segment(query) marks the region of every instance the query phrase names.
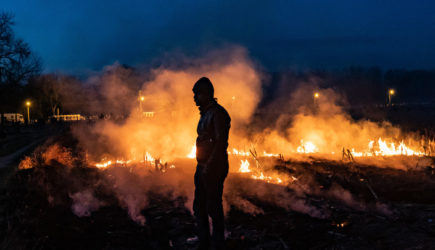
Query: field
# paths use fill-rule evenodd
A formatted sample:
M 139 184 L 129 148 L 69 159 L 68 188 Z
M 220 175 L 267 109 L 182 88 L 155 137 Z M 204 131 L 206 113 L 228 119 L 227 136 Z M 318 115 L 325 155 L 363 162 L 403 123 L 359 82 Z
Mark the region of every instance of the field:
M 227 245 L 228 249 L 428 249 L 435 244 L 435 171 L 434 158 L 417 159 L 420 165 L 408 170 L 400 170 L 388 167 L 379 167 L 351 161 L 327 160 L 311 156 L 301 160 L 276 158 L 258 159 L 265 167 L 264 172 L 277 174 L 284 180 L 291 180 L 280 184 L 251 178 L 249 174 L 231 172 L 225 183 L 224 200 L 226 216 Z M 90 165 L 77 147 L 76 142 L 68 132 L 53 136 L 33 154 L 33 168 L 19 170 L 9 178 L 0 194 L 1 204 L 0 237 L 1 249 L 195 249 L 197 243 L 190 238 L 195 236 L 195 222 L 190 210 L 192 200 L 194 161 L 181 159 L 165 171 L 158 171 L 151 165 L 115 165 L 102 169 Z M 383 159 L 394 162 L 405 155 Z

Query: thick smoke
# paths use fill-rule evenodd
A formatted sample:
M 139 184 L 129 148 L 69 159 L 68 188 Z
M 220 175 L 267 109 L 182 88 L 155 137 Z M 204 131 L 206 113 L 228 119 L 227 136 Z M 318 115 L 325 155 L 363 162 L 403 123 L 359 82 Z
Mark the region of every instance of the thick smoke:
M 196 134 L 195 128 L 199 117 L 199 112 L 193 101 L 192 85 L 201 77 L 205 76 L 209 77 L 215 86 L 215 96 L 220 104 L 226 107 L 232 119 L 231 141 L 235 141 L 242 136 L 245 127 L 248 123 L 261 97 L 261 75 L 249 59 L 245 50 L 240 48 L 234 48 L 215 52 L 198 59 L 185 59 L 184 66 L 180 66 L 176 69 L 161 67 L 151 70 L 148 77 L 143 83 L 140 94 L 134 91 L 122 80 L 125 72 L 121 72 L 121 76 L 100 77 L 102 88 L 102 95 L 109 97 L 111 105 L 107 107 L 108 112 L 112 108 L 116 110 L 129 108 L 127 120 L 121 124 L 111 121 L 101 121 L 96 124 L 90 134 L 79 129 L 74 131 L 86 149 L 100 149 L 102 143 L 104 148 L 110 148 L 112 154 L 115 152 L 123 157 L 141 159 L 148 151 L 152 156 L 166 161 L 185 156 L 189 153 L 194 145 Z M 147 114 L 154 117 L 144 118 L 141 110 Z M 97 142 L 93 138 L 98 138 Z
M 405 134 L 397 127 L 386 121 L 380 122 L 375 122 L 368 120 L 354 120 L 343 108 L 346 104 L 345 98 L 330 88 L 321 89 L 317 83 L 318 78 L 301 84 L 290 93 L 285 93 L 262 112 L 272 112 L 278 105 L 287 111 L 279 115 L 260 132 L 253 135 L 253 139 L 258 147 L 268 152 L 281 153 L 294 158 L 306 157 L 306 154 L 294 154 L 297 152 L 306 150 L 308 142 L 314 145 L 313 150 L 318 156 L 335 159 L 341 159 L 343 150 L 354 152 L 368 152 L 379 150 L 378 139 L 386 140 L 388 147 L 393 143 L 397 146 L 403 141 L 407 146 L 415 151 L 424 151 L 426 141 L 422 140 L 415 134 L 410 133 Z M 354 158 L 361 162 L 374 165 L 403 169 L 408 169 L 416 166 L 419 161 L 418 157 L 405 157 L 397 156 L 386 160 L 380 157 L 372 158 L 368 157 Z M 313 97 L 313 93 L 318 93 L 318 98 Z M 374 141 L 371 149 L 369 144 Z
M 101 113 L 111 119 L 101 119 L 92 124 L 79 124 L 73 127 L 73 133 L 78 140 L 78 144 L 87 157 L 84 164 L 92 165 L 102 160 L 149 160 L 129 167 L 108 168 L 101 171 L 104 179 L 99 184 L 116 198 L 117 204 L 127 210 L 130 217 L 139 224 L 144 225 L 146 220 L 142 212 L 150 203 L 152 195 L 171 198 L 182 197 L 185 206 L 191 211 L 194 191 L 193 182 L 194 160 L 184 160 L 194 145 L 199 112 L 193 101 L 192 85 L 202 76 L 209 76 L 215 87 L 215 95 L 219 103 L 228 110 L 232 119 L 229 148 L 250 149 L 256 152 L 282 153 L 287 157 L 308 157 L 304 154 L 296 153 L 304 142 L 312 142 L 316 147 L 316 154 L 327 157 L 340 158 L 343 149 L 365 150 L 370 141 L 379 138 L 390 138 L 396 141 L 406 139 L 399 129 L 387 122 L 377 123 L 365 120 L 356 121 L 342 108 L 346 101 L 332 89 L 321 89 L 314 78 L 301 84 L 295 89 L 284 89 L 274 102 L 262 108 L 263 117 L 252 122 L 262 95 L 263 76 L 242 48 L 235 47 L 212 52 L 200 58 L 183 58 L 178 65 L 165 64 L 157 68 L 140 71 L 114 65 L 106 67 L 103 72 L 88 79 L 88 112 Z M 320 218 L 329 217 L 328 209 L 310 204 L 309 195 L 326 197 L 337 200 L 355 209 L 364 210 L 369 209 L 365 203 L 353 197 L 351 193 L 337 184 L 326 190 L 319 190 L 318 183 L 306 176 L 294 182 L 290 176 L 274 173 L 285 182 L 280 185 L 272 185 L 263 181 L 229 176 L 225 185 L 224 198 L 226 213 L 233 207 L 256 216 L 264 213 L 259 203 L 270 203 L 289 211 L 296 211 Z M 83 185 L 69 194 L 72 201 L 72 211 L 79 216 L 87 216 L 106 204 L 102 203 L 92 188 Z M 51 166 L 53 162 L 70 167 L 77 161 L 68 150 L 56 144 L 47 148 L 41 155 L 42 163 Z M 366 159 L 364 163 L 400 168 L 417 165 L 407 160 L 387 161 Z M 154 166 L 150 156 L 163 163 L 175 164 L 175 168 L 165 173 L 153 172 Z M 38 161 L 30 157 L 22 162 L 21 168 L 29 168 Z M 237 171 L 240 163 L 239 159 L 230 163 L 232 172 Z M 388 213 L 388 207 L 379 203 L 375 209 Z M 276 163 L 272 161 L 261 167 L 266 168 Z M 314 90 L 320 94 L 318 98 L 313 97 Z M 408 140 L 411 144 L 416 143 L 412 140 Z

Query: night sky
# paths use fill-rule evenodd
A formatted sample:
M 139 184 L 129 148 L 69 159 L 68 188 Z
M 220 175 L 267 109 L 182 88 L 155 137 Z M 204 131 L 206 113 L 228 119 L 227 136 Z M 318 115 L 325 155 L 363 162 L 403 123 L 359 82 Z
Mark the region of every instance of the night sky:
M 116 62 L 133 66 L 149 63 L 173 52 L 195 55 L 210 49 L 224 47 L 230 43 L 246 47 L 253 58 L 269 70 L 274 71 L 289 68 L 324 68 L 329 69 L 351 66 L 378 66 L 384 68 L 435 69 L 435 0 L 420 0 L 416 1 L 404 0 L 377 1 L 371 0 L 334 0 L 240 1 L 201 1 L 179 0 L 139 1 L 125 0 L 84 1 L 36 0 L 32 1 L 16 0 L 3 0 L 0 9 L 15 14 L 16 25 L 14 29 L 17 35 L 29 43 L 35 52 L 42 58 L 46 72 L 57 71 L 76 73 L 99 70 L 104 66 Z

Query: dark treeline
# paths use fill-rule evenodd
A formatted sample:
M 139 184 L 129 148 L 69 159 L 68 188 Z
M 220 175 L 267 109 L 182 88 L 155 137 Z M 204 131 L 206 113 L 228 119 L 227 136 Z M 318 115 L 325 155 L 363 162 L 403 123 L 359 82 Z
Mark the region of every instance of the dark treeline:
M 26 101 L 31 101 L 31 119 L 37 119 L 45 121 L 51 116 L 57 114 L 79 113 L 83 115 L 96 115 L 112 113 L 122 117 L 128 115 L 137 100 L 138 95 L 143 83 L 147 81 L 152 74 L 148 74 L 147 70 L 134 68 L 119 64 L 108 66 L 100 73 L 90 76 L 84 80 L 74 76 L 59 73 L 41 74 L 43 69 L 41 61 L 31 50 L 28 44 L 14 35 L 13 28 L 14 23 L 12 14 L 0 13 L 0 102 L 1 126 L 5 122 L 4 113 L 26 113 Z M 343 102 L 349 107 L 383 105 L 387 103 L 388 89 L 395 89 L 393 100 L 394 105 L 424 105 L 433 106 L 435 102 L 435 70 L 407 70 L 403 69 L 385 70 L 378 68 L 349 67 L 341 70 L 329 70 L 289 71 L 265 74 L 271 76 L 265 79 L 263 90 L 263 99 L 260 104 L 260 109 L 277 100 L 286 98 L 283 94 L 290 94 L 302 84 L 309 84 L 318 88 L 332 88 L 344 98 Z
M 290 93 L 301 84 L 309 84 L 316 85 L 319 89 L 332 88 L 344 98 L 344 102 L 351 106 L 386 105 L 388 97 L 387 93 L 389 89 L 394 89 L 393 105 L 435 105 L 435 71 L 421 70 L 391 70 L 383 71 L 377 68 L 367 68 L 353 67 L 336 71 L 309 71 L 299 72 L 293 71 L 273 73 L 263 87 L 264 93 L 260 107 L 264 106 L 278 98 L 282 98 L 282 93 Z M 3 85 L 2 89 L 8 98 L 8 104 L 5 108 L 4 113 L 24 113 L 25 108 L 24 104 L 27 99 L 32 101 L 32 119 L 46 119 L 52 115 L 57 114 L 58 110 L 60 114 L 73 113 L 80 113 L 84 115 L 96 115 L 116 110 L 121 114 L 128 115 L 131 108 L 127 105 L 120 107 L 111 107 L 111 103 L 119 105 L 118 101 L 111 102 L 111 98 L 122 98 L 122 96 L 113 96 L 114 91 L 110 95 L 106 95 L 108 82 L 116 80 L 116 86 L 123 85 L 129 90 L 129 96 L 135 95 L 140 90 L 143 74 L 133 68 L 120 65 L 116 65 L 97 76 L 84 80 L 68 75 L 51 73 L 33 77 L 23 84 Z M 103 89 L 101 83 L 105 84 Z
M 264 86 L 264 92 L 263 105 L 272 101 L 277 97 L 281 96 L 283 91 L 290 92 L 301 84 L 310 84 L 317 85 L 320 89 L 325 88 L 332 88 L 342 96 L 348 104 L 352 106 L 367 105 L 385 105 L 388 101 L 388 90 L 394 89 L 393 103 L 397 105 L 400 104 L 408 105 L 417 104 L 435 104 L 435 70 L 412 70 L 400 69 L 382 70 L 376 67 L 369 68 L 357 67 L 351 67 L 340 70 L 317 70 L 300 72 L 292 71 L 273 73 L 269 84 Z
M 400 69 L 382 70 L 378 68 L 349 67 L 339 70 L 317 70 L 300 72 L 292 71 L 273 73 L 269 79 L 269 84 L 265 84 L 263 88 L 264 96 L 254 120 L 256 124 L 262 124 L 263 120 L 274 121 L 283 113 L 290 114 L 298 113 L 297 106 L 301 103 L 288 102 L 301 85 L 307 85 L 308 89 L 312 88 L 312 92 L 303 92 L 308 96 L 304 97 L 297 96 L 297 99 L 304 99 L 305 105 L 312 99 L 315 91 L 330 88 L 340 97 L 338 105 L 342 105 L 344 111 L 356 120 L 370 120 L 379 122 L 388 121 L 408 131 L 421 131 L 428 135 L 427 131 L 434 130 L 435 108 L 435 70 L 412 70 Z M 388 103 L 388 93 L 390 89 L 394 89 L 391 106 Z

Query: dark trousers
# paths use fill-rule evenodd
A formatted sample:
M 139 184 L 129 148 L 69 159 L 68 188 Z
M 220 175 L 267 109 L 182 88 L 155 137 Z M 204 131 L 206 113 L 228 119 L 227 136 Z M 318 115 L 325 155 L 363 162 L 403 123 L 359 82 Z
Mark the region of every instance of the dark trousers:
M 225 173 L 220 174 L 208 173 L 205 177 L 202 173 L 201 166 L 197 166 L 194 179 L 195 187 L 195 196 L 193 206 L 194 213 L 197 220 L 199 233 L 198 233 L 201 248 L 207 249 L 210 244 L 210 233 L 208 216 L 210 216 L 212 220 L 213 231 L 211 239 L 214 247 L 218 249 L 224 248 L 224 216 L 222 202 L 223 184 L 227 174 Z

